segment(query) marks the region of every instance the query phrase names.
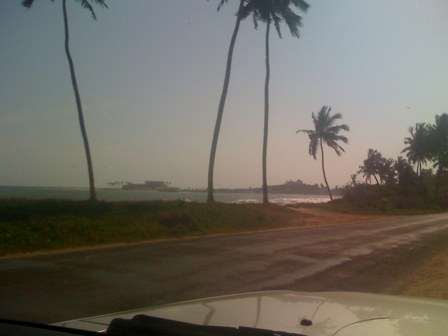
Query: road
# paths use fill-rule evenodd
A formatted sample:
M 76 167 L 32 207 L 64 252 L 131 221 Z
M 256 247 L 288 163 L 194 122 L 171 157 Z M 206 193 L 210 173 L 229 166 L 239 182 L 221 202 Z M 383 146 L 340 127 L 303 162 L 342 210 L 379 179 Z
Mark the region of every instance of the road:
M 368 260 L 374 253 L 386 256 L 393 250 L 407 248 L 432 237 L 448 235 L 448 214 L 405 217 L 367 223 L 283 230 L 245 234 L 145 243 L 109 248 L 35 256 L 0 259 L 0 317 L 48 323 L 143 307 L 151 305 L 224 294 L 280 288 L 291 289 L 297 281 L 311 277 L 317 285 L 322 281 L 322 287 L 315 287 L 324 291 L 325 280 L 318 278 L 324 271 L 335 267 L 349 271 L 349 265 L 356 260 Z

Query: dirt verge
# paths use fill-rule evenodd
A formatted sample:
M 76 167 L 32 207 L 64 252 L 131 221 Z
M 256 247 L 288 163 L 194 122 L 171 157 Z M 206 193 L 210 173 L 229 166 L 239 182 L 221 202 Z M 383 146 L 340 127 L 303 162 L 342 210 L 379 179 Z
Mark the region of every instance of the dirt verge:
M 287 208 L 297 212 L 297 221 L 301 222 L 303 226 L 319 226 L 323 225 L 327 226 L 332 225 L 350 224 L 368 222 L 389 218 L 396 218 L 391 216 L 367 215 L 349 214 L 316 208 L 302 207 L 291 207 Z

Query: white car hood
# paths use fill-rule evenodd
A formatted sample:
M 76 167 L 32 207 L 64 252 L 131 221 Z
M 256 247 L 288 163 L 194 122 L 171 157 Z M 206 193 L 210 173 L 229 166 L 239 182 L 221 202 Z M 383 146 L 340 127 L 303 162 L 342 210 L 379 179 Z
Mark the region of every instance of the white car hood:
M 138 314 L 142 314 L 196 324 L 237 327 L 242 326 L 315 336 L 339 335 L 337 336 L 403 335 L 410 336 L 417 335 L 448 336 L 448 301 L 347 292 L 328 292 L 306 293 L 287 291 L 269 291 L 216 297 L 161 306 L 58 323 L 57 325 L 87 330 L 104 331 L 112 319 L 117 317 L 129 319 Z

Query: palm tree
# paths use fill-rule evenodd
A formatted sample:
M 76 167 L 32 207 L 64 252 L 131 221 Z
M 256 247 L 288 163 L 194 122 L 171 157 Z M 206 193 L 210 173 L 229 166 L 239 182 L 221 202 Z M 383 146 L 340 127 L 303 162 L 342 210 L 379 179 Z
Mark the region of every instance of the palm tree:
M 367 159 L 363 160 L 363 165 L 359 167 L 360 169 L 358 173 L 362 173 L 365 178 L 366 176 L 366 185 L 368 180 L 370 185 L 371 183 L 371 177 L 373 176 L 378 186 L 380 183 L 376 175 L 379 174 L 381 163 L 384 159 L 381 153 L 376 150 L 372 149 L 368 149 Z
M 429 147 L 428 149 L 429 141 L 428 143 L 429 130 L 428 126 L 424 123 L 418 123 L 413 127 L 409 127 L 410 137 L 405 138 L 404 142 L 407 146 L 402 150 L 402 154 L 404 151 L 409 161 L 417 165 L 417 175 L 421 177 L 422 166 L 429 158 Z
M 213 185 L 213 181 L 214 165 L 217 146 L 218 139 L 226 100 L 230 77 L 233 53 L 234 47 L 242 18 L 241 11 L 243 7 L 246 0 L 240 0 L 239 7 L 235 17 L 237 17 L 228 52 L 225 74 L 224 82 L 222 91 L 219 103 L 217 117 L 214 130 L 209 161 L 208 179 L 207 202 L 214 202 Z M 221 0 L 218 7 L 218 11 L 228 1 L 226 0 Z
M 435 168 L 437 168 L 436 179 L 436 187 L 435 191 L 437 196 L 439 196 L 440 186 L 445 184 L 445 194 L 446 192 L 446 186 L 448 182 L 446 178 L 448 171 L 448 114 L 444 113 L 443 114 L 435 116 L 435 124 L 431 125 L 429 128 L 430 155 L 434 163 Z M 445 176 L 445 179 L 442 178 Z
M 324 154 L 323 143 L 324 143 L 334 150 L 339 157 L 345 151 L 338 143 L 340 140 L 346 144 L 348 143 L 347 137 L 338 134 L 341 130 L 350 131 L 349 126 L 345 124 L 339 125 L 335 125 L 336 120 L 342 119 L 342 115 L 338 113 L 332 116 L 330 115 L 331 107 L 323 106 L 316 116 L 313 112 L 312 117 L 315 128 L 312 130 L 298 130 L 296 133 L 302 132 L 307 134 L 310 140 L 309 149 L 309 153 L 315 160 L 319 147 L 322 155 L 322 168 L 324 180 L 331 200 L 333 200 L 332 194 L 326 176 L 324 158 Z
M 406 160 L 400 156 L 399 156 L 395 162 L 394 164 L 394 168 L 397 174 L 398 184 L 402 186 L 407 186 L 411 185 L 414 181 L 414 177 L 416 173 L 414 171 L 408 160 Z
M 264 205 L 268 203 L 267 174 L 267 154 L 268 132 L 269 110 L 269 92 L 270 70 L 270 63 L 269 58 L 270 54 L 269 45 L 270 28 L 272 21 L 280 38 L 282 37 L 280 27 L 280 22 L 285 21 L 291 33 L 295 37 L 299 38 L 299 29 L 302 25 L 302 17 L 296 14 L 291 8 L 292 5 L 305 13 L 310 5 L 303 0 L 254 0 L 249 2 L 242 8 L 242 13 L 243 19 L 252 14 L 255 27 L 257 29 L 259 21 L 266 23 L 265 46 L 265 63 L 266 69 L 264 93 L 264 127 L 263 138 L 262 161 L 262 179 L 263 201 Z
M 91 201 L 97 201 L 95 189 L 93 167 L 89 143 L 86 130 L 83 113 L 80 95 L 77 82 L 74 65 L 69 48 L 69 32 L 67 12 L 66 4 L 66 0 L 62 0 L 62 4 L 65 36 L 65 52 L 69 65 L 71 80 L 74 92 L 81 132 L 84 145 L 88 170 L 90 194 L 88 199 Z M 95 3 L 103 7 L 107 8 L 105 0 L 77 0 L 83 8 L 87 9 L 91 14 L 93 19 L 96 20 L 96 16 L 92 4 Z M 35 0 L 23 0 L 22 5 L 27 8 L 31 8 Z
M 430 126 L 429 129 L 430 146 L 429 150 L 434 162 L 435 166 L 439 175 L 444 170 L 448 168 L 448 114 L 444 113 L 445 114 L 437 115 L 435 117 L 435 124 Z

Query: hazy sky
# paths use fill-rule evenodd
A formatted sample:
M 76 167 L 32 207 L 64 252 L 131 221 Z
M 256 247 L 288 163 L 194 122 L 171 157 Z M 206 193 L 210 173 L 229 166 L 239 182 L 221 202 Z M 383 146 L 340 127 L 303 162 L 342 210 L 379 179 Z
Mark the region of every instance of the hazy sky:
M 330 105 L 351 128 L 345 154 L 341 158 L 326 148 L 328 179 L 332 186 L 346 184 L 366 156 L 368 148 L 378 149 L 384 156 L 395 158 L 400 154 L 409 127 L 418 122 L 434 122 L 434 116 L 448 111 L 448 1 L 442 0 L 309 0 L 311 7 L 303 19 L 300 39 L 292 38 L 286 26 L 282 26 L 283 40 L 271 31 L 271 95 L 268 155 L 268 184 L 280 184 L 291 179 L 300 179 L 307 183 L 323 183 L 320 163 L 308 155 L 308 136 L 294 133 L 297 129 L 312 128 L 311 112 L 316 112 L 324 105 Z M 123 180 L 137 182 L 148 180 L 167 180 L 180 187 L 204 187 L 207 183 L 207 170 L 211 141 L 224 74 L 228 46 L 235 22 L 236 1 L 231 1 L 218 13 L 216 0 L 108 0 L 109 9 L 97 8 L 97 22 L 76 1 L 68 1 L 71 44 L 92 152 L 97 187 L 106 186 L 109 181 Z M 0 185 L 41 186 L 88 186 L 86 163 L 64 47 L 61 1 L 37 0 L 31 10 L 24 9 L 18 0 L 0 0 Z M 215 167 L 215 187 L 261 186 L 264 67 L 264 24 L 255 31 L 251 18 L 242 22 L 235 49 L 231 80 L 220 136 Z

